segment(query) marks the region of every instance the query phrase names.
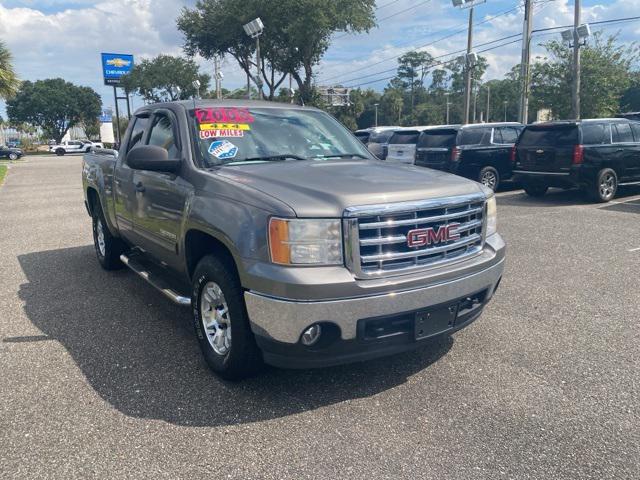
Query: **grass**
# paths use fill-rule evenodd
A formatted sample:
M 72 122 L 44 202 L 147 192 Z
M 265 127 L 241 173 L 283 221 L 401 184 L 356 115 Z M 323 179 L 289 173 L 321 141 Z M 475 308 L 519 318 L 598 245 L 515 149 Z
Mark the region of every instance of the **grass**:
M 0 165 L 0 184 L 1 186 L 6 175 L 8 168 L 6 165 Z

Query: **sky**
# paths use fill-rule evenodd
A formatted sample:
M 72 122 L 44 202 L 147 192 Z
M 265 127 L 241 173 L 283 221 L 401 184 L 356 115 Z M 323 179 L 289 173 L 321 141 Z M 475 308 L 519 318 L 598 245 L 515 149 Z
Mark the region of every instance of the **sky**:
M 0 37 L 13 53 L 16 70 L 21 79 L 32 80 L 60 77 L 77 84 L 90 86 L 100 94 L 105 107 L 113 107 L 113 88 L 102 85 L 100 52 L 131 53 L 138 60 L 162 54 L 182 55 L 183 37 L 176 27 L 175 20 L 183 7 L 193 7 L 195 0 L 0 0 Z M 397 63 L 397 56 L 418 47 L 436 56 L 451 57 L 446 55 L 466 47 L 466 28 L 468 11 L 454 8 L 449 0 L 378 0 L 376 14 L 379 26 L 366 34 L 352 35 L 336 33 L 331 47 L 316 70 L 318 84 L 340 84 L 383 90 Z M 475 8 L 474 46 L 521 32 L 523 17 L 522 0 L 488 0 Z M 584 0 L 582 22 L 591 22 L 640 15 L 640 0 Z M 573 0 L 535 0 L 534 29 L 566 25 L 573 23 Z M 520 60 L 520 41 L 483 53 L 490 63 L 485 79 L 500 78 Z M 640 40 L 640 21 L 609 25 L 604 31 L 609 34 L 619 33 L 620 40 L 626 42 Z M 232 60 L 223 61 L 224 87 L 230 89 L 241 87 L 246 81 L 243 73 Z M 553 34 L 535 35 L 533 41 L 533 55 L 542 53 L 540 43 L 560 36 Z M 203 71 L 213 73 L 213 62 L 197 59 Z M 141 99 L 135 98 L 134 108 L 142 104 Z M 5 117 L 4 105 L 0 102 L 0 114 Z M 479 49 L 509 42 L 505 40 Z

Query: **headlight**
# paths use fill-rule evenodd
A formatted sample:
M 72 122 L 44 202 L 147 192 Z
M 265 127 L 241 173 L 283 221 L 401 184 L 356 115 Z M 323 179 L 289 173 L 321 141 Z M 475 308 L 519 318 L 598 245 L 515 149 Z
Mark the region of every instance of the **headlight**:
M 336 220 L 284 219 L 272 218 L 269 224 L 269 242 L 271 261 L 278 264 L 289 265 L 339 265 L 343 264 L 341 221 Z
M 487 200 L 487 206 L 486 210 L 487 220 L 486 235 L 487 237 L 497 233 L 497 208 L 496 199 L 494 195 Z

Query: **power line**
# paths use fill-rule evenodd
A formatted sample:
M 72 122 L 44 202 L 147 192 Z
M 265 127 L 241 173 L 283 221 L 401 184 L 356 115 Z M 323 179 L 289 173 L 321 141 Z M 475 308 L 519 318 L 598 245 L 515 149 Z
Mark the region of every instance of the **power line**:
M 376 10 L 380 10 L 385 8 L 400 1 L 401 0 L 393 0 L 381 6 L 376 7 Z
M 397 59 L 407 52 L 424 48 L 430 46 L 467 31 L 467 26 L 465 21 L 465 28 L 457 30 L 449 34 L 417 47 L 408 49 L 408 50 L 401 54 L 386 58 L 368 65 L 351 71 L 350 73 L 353 73 L 364 70 L 389 61 Z M 502 12 L 478 22 L 474 23 L 474 27 L 491 21 L 495 19 L 508 14 L 520 8 L 520 5 L 519 5 L 508 10 Z M 340 78 L 344 74 L 341 74 L 323 79 L 322 82 L 325 83 L 336 78 Z M 428 35 L 430 36 L 449 31 L 451 29 L 444 29 Z

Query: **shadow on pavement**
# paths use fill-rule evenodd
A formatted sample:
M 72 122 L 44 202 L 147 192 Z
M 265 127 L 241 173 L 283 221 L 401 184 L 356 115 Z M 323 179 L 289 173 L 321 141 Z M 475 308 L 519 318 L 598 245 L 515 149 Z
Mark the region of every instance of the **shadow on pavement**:
M 190 324 L 188 310 L 175 306 L 132 273 L 125 270 L 113 273 L 101 271 L 95 259 L 92 245 L 20 255 L 19 261 L 28 281 L 20 287 L 20 297 L 25 303 L 25 310 L 30 320 L 45 335 L 34 337 L 33 342 L 48 338 L 59 341 L 68 351 L 91 385 L 103 399 L 128 416 L 158 419 L 181 425 L 211 426 L 236 424 L 277 418 L 356 398 L 368 397 L 404 383 L 408 377 L 432 364 L 448 352 L 454 341 L 449 337 L 438 339 L 413 352 L 375 361 L 326 369 L 304 371 L 268 369 L 260 376 L 238 383 L 223 382 L 209 372 L 203 361 Z
M 538 198 L 528 196 L 524 191 L 510 195 L 497 197 L 499 205 L 525 207 L 554 207 L 584 205 L 600 205 L 589 199 L 585 193 L 577 189 L 566 190 L 553 188 L 550 188 L 546 195 Z M 614 202 L 624 202 L 630 197 L 640 195 L 640 186 L 637 185 L 619 186 Z

